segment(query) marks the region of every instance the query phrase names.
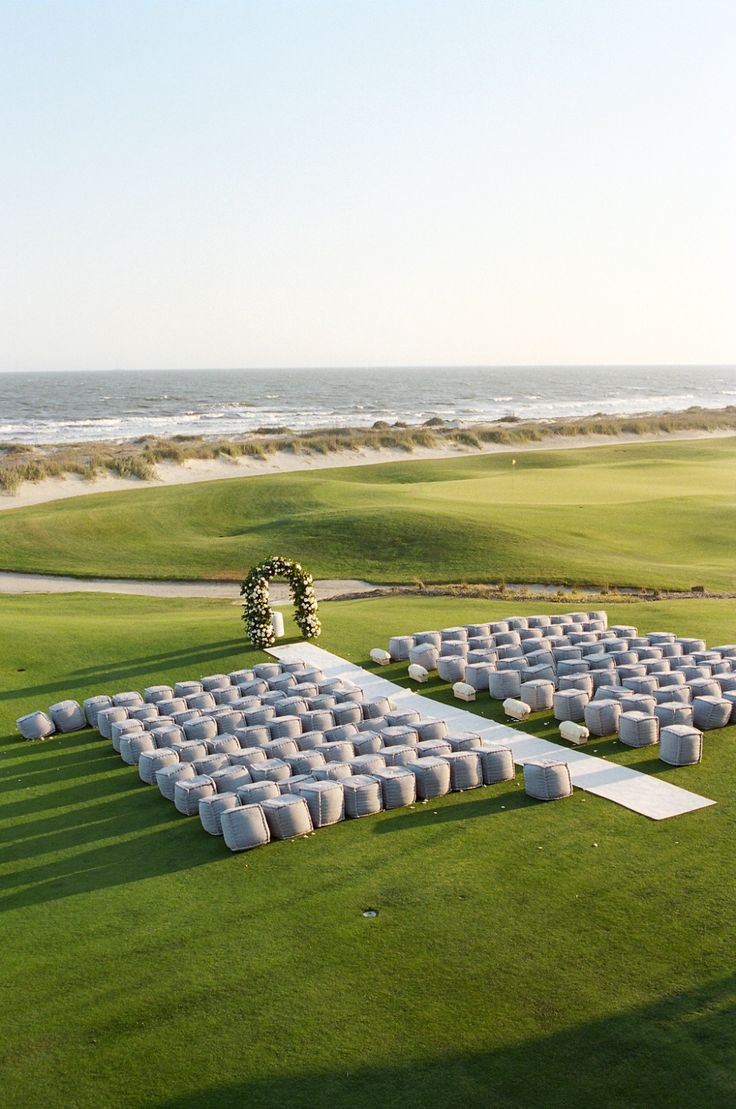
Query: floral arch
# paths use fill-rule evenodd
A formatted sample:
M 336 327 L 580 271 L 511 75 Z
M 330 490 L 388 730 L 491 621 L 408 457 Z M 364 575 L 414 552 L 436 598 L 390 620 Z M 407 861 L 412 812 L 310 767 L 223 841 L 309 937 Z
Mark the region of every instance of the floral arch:
M 288 582 L 294 603 L 296 622 L 305 638 L 317 638 L 321 632 L 321 623 L 318 617 L 318 606 L 312 576 L 297 562 L 275 555 L 252 568 L 241 585 L 241 594 L 245 599 L 243 617 L 251 644 L 258 648 L 265 648 L 275 644 L 276 638 L 271 621 L 272 611 L 269 601 L 269 581 L 274 578 L 285 578 Z

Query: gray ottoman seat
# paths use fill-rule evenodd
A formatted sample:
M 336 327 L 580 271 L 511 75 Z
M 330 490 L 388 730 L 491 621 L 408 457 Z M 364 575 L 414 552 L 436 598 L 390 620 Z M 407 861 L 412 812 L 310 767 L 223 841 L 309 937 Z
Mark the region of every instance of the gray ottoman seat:
M 622 705 L 618 700 L 610 699 L 592 700 L 584 709 L 584 723 L 592 735 L 601 737 L 611 735 L 616 732 L 619 719 L 622 712 Z
M 467 641 L 460 642 L 458 641 L 443 641 L 440 650 L 440 656 L 438 660 L 438 670 L 439 664 L 442 658 L 455 657 L 459 657 L 466 659 L 469 652 Z
M 224 674 L 217 674 L 203 677 L 200 680 L 204 691 L 212 692 L 225 689 L 231 686 L 231 682 L 229 676 Z
M 217 723 L 215 719 L 206 716 L 202 716 L 189 721 L 183 724 L 184 733 L 187 739 L 202 742 L 213 738 L 218 734 Z
M 386 760 L 382 753 L 372 753 L 354 757 L 348 760 L 353 775 L 359 776 L 364 775 L 372 775 L 375 771 L 386 767 Z
M 326 759 L 321 749 L 318 748 L 306 751 L 300 752 L 293 755 L 286 756 L 284 760 L 290 767 L 293 774 L 310 774 L 316 769 L 326 764 Z
M 213 754 L 207 754 L 204 758 L 196 760 L 194 763 L 195 771 L 198 776 L 206 775 L 208 776 L 217 771 L 230 766 L 227 754 L 221 753 L 215 753 Z
M 441 757 L 451 752 L 452 748 L 446 739 L 441 740 L 429 740 L 419 741 L 415 747 L 408 746 L 401 749 L 406 751 L 408 758 L 400 765 L 406 765 L 406 761 L 414 761 L 418 758 L 430 757 Z M 388 758 L 390 751 L 384 751 L 384 756 Z M 413 753 L 413 757 L 409 756 Z
M 141 733 L 145 730 L 139 721 L 133 721 L 128 718 L 121 721 L 116 721 L 110 724 L 110 738 L 112 746 L 116 753 L 120 753 L 120 746 L 122 737 L 127 734 Z M 154 741 L 154 746 L 158 745 Z
M 300 719 L 296 716 L 288 715 L 274 718 L 267 726 L 272 739 L 285 738 L 295 739 L 305 730 L 312 730 L 303 728 Z
M 287 738 L 271 739 L 262 746 L 267 758 L 273 758 L 284 759 L 298 754 L 299 750 L 298 743 L 293 739 Z
M 203 717 L 202 709 L 187 709 L 181 712 L 175 712 L 171 714 L 169 718 L 183 727 L 184 724 L 192 720 Z
M 156 750 L 154 742 L 149 733 L 142 731 L 129 733 L 122 736 L 120 740 L 120 755 L 123 761 L 129 765 L 137 765 L 140 755 L 144 752 L 152 752 Z
M 555 689 L 553 681 L 533 680 L 521 683 L 520 699 L 530 707 L 533 712 L 546 711 L 553 707 Z
M 736 691 L 730 691 L 730 690 L 723 693 L 723 699 L 729 703 L 731 707 L 731 714 L 729 723 L 732 724 L 736 723 Z
M 529 796 L 542 801 L 548 801 L 555 800 L 570 796 L 573 792 L 568 764 L 562 761 L 539 759 L 526 762 L 523 767 L 525 792 Z
M 278 758 L 268 758 L 263 762 L 254 764 L 249 768 L 253 782 L 268 780 L 273 782 L 277 782 L 291 776 L 292 770 L 288 763 Z
M 659 688 L 685 686 L 687 681 L 684 673 L 678 670 L 674 670 L 667 673 L 663 673 L 658 675 Z
M 186 702 L 184 698 L 174 697 L 174 698 L 163 700 L 157 703 L 157 706 L 161 715 L 171 716 L 175 713 L 183 711 L 187 708 Z
M 175 683 L 174 690 L 174 696 L 178 698 L 184 698 L 191 694 L 203 692 L 204 687 L 200 681 L 194 680 L 187 680 Z
M 238 728 L 245 725 L 244 715 L 242 711 L 228 711 L 211 718 L 216 719 L 217 730 L 219 735 L 233 735 Z
M 231 734 L 219 734 L 214 738 L 207 741 L 208 752 L 212 754 L 220 753 L 229 755 L 238 753 L 242 750 L 239 742 L 235 735 Z
M 384 809 L 388 810 L 413 804 L 416 799 L 416 778 L 405 766 L 385 766 L 371 771 L 373 777 L 377 778 L 380 784 Z
M 320 751 L 324 756 L 327 762 L 344 762 L 355 757 L 355 749 L 353 743 L 347 740 L 326 743 L 320 747 Z
M 586 693 L 591 698 L 594 692 L 594 681 L 589 672 L 584 674 L 566 675 L 559 678 L 557 685 L 559 690 L 576 689 Z
M 522 682 L 521 673 L 515 670 L 489 671 L 488 680 L 488 687 L 490 696 L 495 699 L 519 698 Z
M 236 729 L 234 734 L 243 749 L 248 749 L 254 747 L 262 747 L 271 740 L 271 734 L 269 725 L 254 725 L 243 728 Z
M 377 813 L 382 811 L 383 805 L 381 784 L 377 778 L 367 775 L 359 775 L 346 778 L 341 782 L 344 793 L 346 818 L 358 818 Z
M 152 785 L 156 784 L 156 772 L 164 767 L 179 764 L 178 754 L 170 748 L 162 748 L 151 751 L 145 751 L 141 753 L 138 762 L 138 771 L 140 779 L 147 784 Z
M 352 701 L 345 701 L 347 702 L 338 703 L 332 711 L 336 727 L 347 724 L 357 724 L 363 720 L 362 711 L 360 703 Z
M 83 710 L 88 723 L 93 727 L 97 727 L 97 716 L 99 711 L 112 706 L 112 698 L 106 695 L 98 695 L 85 699 L 83 703 Z
M 355 744 L 362 736 L 371 737 L 372 732 L 360 733 L 356 724 L 345 724 L 334 726 L 322 731 L 323 739 L 323 743 L 341 742 L 346 740 Z M 308 734 L 320 734 L 317 730 Z M 301 736 L 299 746 L 302 747 Z
M 207 749 L 205 744 L 200 742 L 185 740 L 180 743 L 172 744 L 173 749 L 178 753 L 181 762 L 194 762 L 207 756 Z
M 260 782 L 253 782 L 245 783 L 237 788 L 236 793 L 241 803 L 245 805 L 260 803 L 264 800 L 278 797 L 281 795 L 278 783 L 269 780 L 265 780 Z
M 489 689 L 489 675 L 494 668 L 494 665 L 490 663 L 474 663 L 466 665 L 465 680 L 476 691 Z
M 692 725 L 693 721 L 693 710 L 691 705 L 672 701 L 655 704 L 655 713 L 662 728 L 672 725 Z
M 459 681 L 463 681 L 465 677 L 467 665 L 464 656 L 448 656 L 440 657 L 437 662 L 437 673 L 441 680 L 448 683 L 453 683 Z
M 701 761 L 702 757 L 703 741 L 702 733 L 697 729 L 688 725 L 675 724 L 661 728 L 659 756 L 660 760 L 670 765 L 677 766 L 693 765 Z
M 387 697 L 379 697 L 370 701 L 362 703 L 362 711 L 364 720 L 371 720 L 384 718 L 388 712 L 392 709 L 391 703 Z
M 335 824 L 345 819 L 344 791 L 340 782 L 332 780 L 310 781 L 295 786 L 295 792 L 306 801 L 314 829 Z
M 243 766 L 248 768 L 257 763 L 266 761 L 267 756 L 262 747 L 253 747 L 251 748 L 243 748 L 238 752 L 234 752 L 228 755 L 229 763 L 234 766 Z
M 655 690 L 653 695 L 656 704 L 661 704 L 671 702 L 686 704 L 690 704 L 692 699 L 690 688 L 686 685 L 680 686 L 669 686 Z
M 317 780 L 329 780 L 340 781 L 352 776 L 352 771 L 349 763 L 343 761 L 327 762 L 323 767 L 315 768 L 311 775 Z
M 239 788 L 247 784 L 251 781 L 251 776 L 247 767 L 230 765 L 216 770 L 209 775 L 214 783 L 218 794 L 229 793 L 236 793 Z
M 619 703 L 623 712 L 637 711 L 649 715 L 654 715 L 654 710 L 657 702 L 654 696 L 640 693 L 632 693 L 629 695 L 621 698 Z
M 123 706 L 113 706 L 100 710 L 97 715 L 97 728 L 101 736 L 109 741 L 112 738 L 111 727 L 113 723 L 120 722 L 128 719 L 128 710 Z
M 229 673 L 228 677 L 231 683 L 234 687 L 238 686 L 242 683 L 253 679 L 254 674 L 252 669 L 241 669 Z
M 483 778 L 480 757 L 477 751 L 473 750 L 453 751 L 444 757 L 450 767 L 451 783 L 451 789 L 459 792 L 483 786 Z
M 444 720 L 432 718 L 428 718 L 422 720 L 414 726 L 416 730 L 419 740 L 436 739 L 445 739 L 448 733 L 448 727 Z
M 144 724 L 151 721 L 160 719 L 159 711 L 156 705 L 152 704 L 142 704 L 144 705 L 132 707 L 129 711 L 129 718 L 135 720 L 139 721 Z
M 585 708 L 589 701 L 588 695 L 580 689 L 559 690 L 554 694 L 553 703 L 553 713 L 556 720 L 561 721 L 569 720 L 580 723 L 584 718 Z
M 264 800 L 261 804 L 262 809 L 269 827 L 272 839 L 286 840 L 296 836 L 309 834 L 313 829 L 309 808 L 304 797 L 294 794 L 285 794 L 278 797 Z
M 721 686 L 717 680 L 700 678 L 693 680 L 688 683 L 693 701 L 697 698 L 702 697 L 713 697 L 720 698 L 722 691 Z
M 201 798 L 214 796 L 216 792 L 215 785 L 207 775 L 196 775 L 191 778 L 181 778 L 176 781 L 174 792 L 174 803 L 177 810 L 184 815 L 189 816 L 197 815 L 199 810 L 199 802 Z
M 407 744 L 403 745 L 397 745 L 383 748 L 381 752 L 387 766 L 404 766 L 414 761 L 419 757 L 418 753 L 420 744 Z M 445 744 L 448 751 L 451 750 L 449 744 Z
M 479 751 L 483 781 L 485 785 L 495 784 L 502 781 L 513 780 L 515 776 L 515 765 L 511 749 L 501 744 L 490 744 Z
M 719 696 L 706 696 L 695 696 L 692 704 L 693 716 L 692 724 L 702 731 L 726 727 L 730 722 L 732 706 L 729 701 Z
M 468 731 L 456 732 L 448 734 L 442 742 L 449 744 L 451 751 L 455 752 L 460 751 L 474 750 L 478 748 L 482 742 L 479 733 Z
M 23 715 L 16 720 L 16 726 L 24 739 L 31 740 L 44 738 L 55 733 L 56 727 L 50 716 L 41 710 Z
M 223 814 L 229 810 L 240 807 L 240 801 L 234 792 L 223 792 L 210 797 L 204 797 L 199 800 L 198 811 L 200 820 L 205 831 L 212 835 L 223 835 L 221 820 Z
M 429 671 L 435 670 L 439 656 L 439 649 L 428 643 L 422 643 L 410 648 L 409 655 L 410 664 L 423 666 Z
M 659 685 L 658 679 L 652 676 L 648 676 L 643 678 L 627 678 L 622 680 L 621 684 L 627 689 L 634 693 L 646 695 L 653 695 Z
M 186 701 L 188 709 L 211 709 L 216 708 L 215 699 L 211 693 L 190 693 L 183 699 Z
M 654 745 L 658 742 L 659 734 L 659 721 L 655 715 L 637 711 L 624 711 L 618 720 L 618 732 L 620 741 L 630 747 L 640 747 Z
M 262 807 L 258 804 L 246 804 L 240 807 L 229 809 L 221 814 L 221 822 L 222 832 L 226 845 L 233 851 L 239 851 L 252 849 L 270 842 L 270 831 Z
M 195 776 L 195 770 L 191 763 L 176 762 L 162 767 L 155 771 L 155 779 L 161 795 L 170 801 L 174 800 L 176 782 L 182 780 L 192 780 Z
M 325 744 L 326 740 L 324 733 L 317 731 L 303 732 L 296 741 L 298 749 L 303 751 L 315 749 Z
M 389 650 L 392 660 L 397 661 L 408 661 L 410 649 L 415 645 L 415 640 L 413 636 L 392 636 L 389 641 Z
M 274 706 L 270 705 L 263 705 L 259 703 L 257 706 L 249 707 L 245 707 L 242 709 L 247 726 L 267 725 L 276 715 Z
M 423 757 L 407 764 L 407 768 L 414 774 L 416 781 L 416 794 L 418 800 L 427 800 L 450 793 L 451 777 L 450 765 L 446 756 L 441 758 L 437 757 Z
M 381 738 L 385 747 L 405 745 L 416 745 L 419 740 L 416 726 L 398 725 L 382 729 L 380 733 Z
M 299 714 L 303 731 L 325 731 L 335 727 L 335 720 L 332 710 L 312 710 Z
M 119 693 L 113 694 L 112 700 L 114 706 L 120 706 L 128 709 L 142 705 L 143 701 L 141 694 L 136 691 L 124 691 Z
M 384 746 L 384 742 L 382 738 L 379 734 L 371 732 L 365 732 L 357 735 L 352 741 L 356 757 L 357 756 L 372 754 L 383 751 Z

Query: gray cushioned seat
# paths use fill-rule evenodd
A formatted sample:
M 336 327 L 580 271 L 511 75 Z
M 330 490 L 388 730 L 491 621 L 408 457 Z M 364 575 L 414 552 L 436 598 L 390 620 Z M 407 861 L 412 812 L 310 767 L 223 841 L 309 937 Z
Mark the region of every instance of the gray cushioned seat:
M 385 766 L 372 771 L 372 775 L 379 780 L 381 788 L 384 809 L 388 810 L 413 804 L 416 799 L 416 778 L 405 766 Z
M 398 725 L 385 728 L 379 733 L 385 747 L 405 745 L 415 745 L 419 742 L 419 737 L 416 725 Z
M 16 726 L 24 739 L 30 740 L 41 739 L 55 733 L 56 727 L 51 717 L 46 713 L 40 710 L 35 710 L 16 719 Z
M 170 801 L 174 800 L 176 782 L 180 780 L 190 780 L 195 777 L 195 770 L 191 763 L 175 762 L 155 770 L 155 779 L 161 795 Z
M 298 754 L 300 748 L 294 739 L 284 737 L 284 738 L 270 740 L 263 745 L 263 749 L 266 754 L 267 758 L 275 758 L 284 759 Z
M 183 727 L 186 722 L 199 718 L 203 715 L 202 711 L 199 709 L 188 709 L 184 711 L 172 713 L 169 718 L 178 724 Z
M 584 719 L 585 725 L 592 735 L 601 737 L 615 734 L 622 709 L 622 704 L 618 700 L 610 699 L 592 700 L 584 709 Z
M 407 768 L 413 773 L 416 779 L 416 794 L 418 800 L 427 800 L 447 794 L 450 790 L 451 784 L 451 776 L 450 765 L 446 756 L 440 757 L 421 757 L 407 764 Z
M 693 701 L 697 698 L 702 697 L 711 697 L 720 698 L 722 691 L 719 682 L 713 678 L 707 679 L 700 678 L 693 680 L 688 683 Z
M 267 725 L 276 715 L 274 706 L 259 704 L 257 707 L 243 708 L 246 726 Z
M 406 758 L 399 765 L 406 765 L 407 762 L 414 761 L 418 758 L 431 757 L 441 757 L 451 752 L 452 748 L 446 739 L 441 740 L 431 740 L 419 741 L 415 747 L 409 746 L 400 749 L 406 752 Z M 384 751 L 384 755 L 388 757 L 391 751 Z
M 386 722 L 390 728 L 394 728 L 409 727 L 414 724 L 418 724 L 422 718 L 422 714 L 415 709 L 400 710 L 386 713 Z
M 262 747 L 253 747 L 251 748 L 244 748 L 239 752 L 232 752 L 228 757 L 230 764 L 234 766 L 244 766 L 248 768 L 257 763 L 266 761 L 267 756 Z
M 306 801 L 314 829 L 329 826 L 344 820 L 345 816 L 344 791 L 340 782 L 333 780 L 309 781 L 296 786 L 294 791 Z
M 187 816 L 197 815 L 199 810 L 199 799 L 215 795 L 216 791 L 215 786 L 211 779 L 205 775 L 196 775 L 191 778 L 181 778 L 176 781 L 174 792 L 174 804 L 178 811 Z
M 443 756 L 450 766 L 451 778 L 451 789 L 455 791 L 462 791 L 479 787 L 483 785 L 483 778 L 480 757 L 476 750 L 465 750 L 463 751 L 452 751 L 449 755 Z
M 672 701 L 668 702 L 655 704 L 655 713 L 662 728 L 672 725 L 692 725 L 693 721 L 693 710 L 691 705 Z
M 423 666 L 429 671 L 435 670 L 439 656 L 439 649 L 428 643 L 420 643 L 409 649 L 409 660 L 411 664 Z
M 187 708 L 186 702 L 184 698 L 174 697 L 174 698 L 163 700 L 157 703 L 157 706 L 161 715 L 171 716 L 175 713 L 183 711 Z
M 190 694 L 185 697 L 186 704 L 189 709 L 200 709 L 202 710 L 215 708 L 216 704 L 214 698 L 210 692 L 202 692 L 200 693 Z
M 640 747 L 654 745 L 658 742 L 659 734 L 659 721 L 655 715 L 639 711 L 624 711 L 618 720 L 618 733 L 621 742 L 630 747 Z
M 473 663 L 466 666 L 465 676 L 465 680 L 473 689 L 486 691 L 489 687 L 489 675 L 494 667 L 492 663 Z
M 681 686 L 668 686 L 655 690 L 653 696 L 656 704 L 671 702 L 686 704 L 690 704 L 692 699 L 690 690 L 688 686 L 683 685 Z
M 209 775 L 214 783 L 218 793 L 236 793 L 238 788 L 251 782 L 251 776 L 247 767 L 243 766 L 236 766 L 228 765 L 215 770 Z
M 511 749 L 501 744 L 489 744 L 478 751 L 479 755 L 484 784 L 489 785 L 508 780 L 513 780 L 515 776 L 515 765 Z
M 439 650 L 442 640 L 441 635 L 439 631 L 423 631 L 421 632 L 416 632 L 413 637 L 416 645 L 429 644 Z
M 702 731 L 726 727 L 730 722 L 732 706 L 729 701 L 719 696 L 695 696 L 692 706 L 693 712 L 693 725 Z
M 152 752 L 156 750 L 155 744 L 149 733 L 142 731 L 128 733 L 122 736 L 120 740 L 120 755 L 123 761 L 129 765 L 137 765 L 140 755 L 144 752 Z
M 332 711 L 336 727 L 337 726 L 348 724 L 357 724 L 363 720 L 362 711 L 360 703 L 352 701 L 345 701 L 347 702 L 338 703 Z
M 388 747 L 384 747 L 381 752 L 387 766 L 402 766 L 416 760 L 418 756 L 418 744 L 407 744 L 403 745 L 396 745 Z
M 86 719 L 90 726 L 97 727 L 97 714 L 104 708 L 112 707 L 112 698 L 106 695 L 97 695 L 85 699 L 83 703 L 83 711 Z
M 152 785 L 156 784 L 156 772 L 164 767 L 179 764 L 178 754 L 170 748 L 161 748 L 148 751 L 141 752 L 138 761 L 138 771 L 140 779 L 147 784 Z
M 344 791 L 345 813 L 347 818 L 358 818 L 380 812 L 383 808 L 381 785 L 378 779 L 372 776 L 362 774 L 345 778 L 342 782 L 342 787 Z
M 303 751 L 315 749 L 324 745 L 327 740 L 325 734 L 319 731 L 303 732 L 296 740 L 298 749 Z
M 205 744 L 200 742 L 185 740 L 180 743 L 172 744 L 173 749 L 178 753 L 180 761 L 185 762 L 194 762 L 207 756 L 207 749 Z
M 243 749 L 255 747 L 262 747 L 271 740 L 271 732 L 268 724 L 262 725 L 253 725 L 242 728 L 236 729 L 234 733 L 240 744 Z
M 221 818 L 222 833 L 226 844 L 233 851 L 239 851 L 252 849 L 270 842 L 270 831 L 263 810 L 259 804 L 247 804 L 240 807 L 230 809 L 222 813 Z
M 233 735 L 238 728 L 245 726 L 245 720 L 243 712 L 231 710 L 223 713 L 220 713 L 215 717 L 218 734 L 223 735 Z
M 244 805 L 255 804 L 267 799 L 280 796 L 280 788 L 278 783 L 270 780 L 265 780 L 258 782 L 253 782 L 245 783 L 237 788 L 236 793 L 240 802 Z
M 278 782 L 279 791 L 281 795 L 292 793 L 298 793 L 298 787 L 303 784 L 316 781 L 311 774 L 303 774 L 293 774 L 288 778 Z
M 383 768 L 387 765 L 384 755 L 380 753 L 370 753 L 354 757 L 348 760 L 353 775 L 357 776 L 366 775 L 372 775 L 375 770 Z
M 142 724 L 138 721 L 133 721 L 128 718 L 121 721 L 114 721 L 110 726 L 110 738 L 112 746 L 116 753 L 120 753 L 120 745 L 122 737 L 127 734 L 139 733 L 144 731 Z M 156 745 L 154 740 L 154 747 Z
M 290 767 L 293 774 L 311 774 L 317 768 L 325 765 L 327 761 L 322 749 L 316 748 L 308 751 L 298 752 L 293 755 L 286 756 L 284 760 Z
M 529 796 L 542 801 L 548 801 L 560 799 L 571 795 L 573 791 L 568 764 L 561 761 L 540 759 L 526 762 L 523 767 L 525 792 Z
M 559 678 L 557 685 L 558 690 L 576 689 L 586 693 L 591 698 L 594 691 L 594 685 L 592 676 L 588 673 L 581 674 L 565 675 Z
M 389 650 L 392 660 L 397 661 L 403 661 L 408 660 L 410 648 L 414 646 L 415 642 L 414 637 L 402 635 L 403 636 L 394 636 L 389 639 Z
M 322 767 L 315 768 L 312 773 L 313 777 L 317 780 L 330 780 L 341 781 L 346 778 L 352 776 L 352 771 L 348 762 L 341 761 L 339 762 L 328 762 Z
M 292 772 L 291 768 L 288 763 L 278 758 L 268 758 L 263 762 L 254 764 L 249 769 L 254 782 L 266 780 L 277 782 L 290 776 Z
M 585 708 L 589 701 L 589 697 L 584 691 L 576 689 L 559 690 L 554 694 L 553 703 L 553 713 L 556 720 L 561 721 L 569 720 L 580 723 L 584 718 Z
M 489 695 L 493 698 L 502 700 L 511 697 L 516 698 L 520 695 L 522 680 L 521 673 L 515 670 L 489 671 L 488 680 Z
M 637 711 L 649 715 L 653 715 L 655 706 L 658 703 L 654 697 L 646 694 L 632 693 L 620 699 L 621 708 L 623 712 Z
M 196 760 L 194 764 L 197 775 L 209 775 L 214 772 L 230 766 L 228 756 L 224 753 L 215 753 L 213 754 L 207 754 L 204 758 Z
M 437 672 L 440 679 L 444 682 L 453 683 L 464 680 L 466 671 L 466 662 L 463 656 L 450 656 L 440 657 L 437 662 Z
M 309 808 L 305 799 L 297 794 L 284 794 L 277 798 L 266 799 L 262 802 L 261 806 L 270 830 L 272 839 L 286 840 L 296 836 L 309 834 L 313 829 Z
M 97 728 L 101 736 L 109 741 L 112 738 L 111 727 L 113 723 L 120 722 L 128 719 L 128 711 L 126 707 L 122 706 L 113 706 L 100 710 L 97 715 Z
M 555 690 L 554 683 L 550 681 L 534 680 L 521 683 L 520 699 L 530 707 L 533 712 L 546 711 L 552 708 Z
M 347 740 L 325 743 L 320 749 L 327 762 L 344 762 L 355 757 L 355 751 L 353 743 Z
M 356 757 L 357 756 L 372 754 L 383 751 L 384 743 L 381 735 L 373 732 L 364 732 L 358 734 L 352 741 Z
M 449 733 L 442 742 L 448 743 L 452 752 L 477 749 L 481 742 L 479 733 L 468 731 L 456 731 L 458 732 Z
M 445 739 L 448 733 L 447 725 L 445 721 L 440 719 L 427 718 L 422 720 L 413 726 L 416 730 L 419 740 L 436 739 Z
M 183 729 L 187 739 L 202 742 L 214 738 L 217 734 L 217 724 L 215 719 L 206 716 L 202 716 L 186 722 L 184 722 Z
M 335 721 L 332 710 L 317 710 L 315 711 L 309 711 L 299 714 L 303 731 L 325 731 L 334 727 Z
M 305 730 L 312 730 L 308 728 L 303 728 L 300 719 L 296 716 L 288 715 L 274 718 L 267 726 L 272 739 L 285 738 L 296 738 Z
M 457 657 L 466 659 L 469 652 L 469 648 L 467 642 L 449 641 L 442 641 L 438 663 L 438 671 L 439 669 L 439 664 L 442 658 Z
M 136 691 L 123 691 L 112 695 L 113 706 L 121 706 L 129 709 L 143 704 L 143 698 L 141 694 Z
M 192 694 L 203 692 L 204 688 L 201 682 L 196 680 L 185 680 L 180 682 L 175 683 L 174 690 L 174 696 L 178 698 L 184 698 Z
M 142 704 L 144 705 L 132 707 L 129 711 L 129 718 L 136 720 L 144 724 L 153 720 L 161 719 L 157 706 L 153 704 Z
M 675 724 L 661 728 L 659 755 L 660 760 L 670 765 L 677 766 L 693 765 L 701 761 L 702 757 L 703 741 L 702 733 L 697 729 L 688 725 Z
M 212 754 L 218 753 L 227 754 L 237 754 L 242 750 L 239 742 L 235 735 L 229 734 L 219 734 L 214 738 L 207 741 L 208 752 Z
M 355 743 L 356 739 L 361 735 L 356 724 L 350 723 L 331 727 L 323 731 L 324 742 L 328 743 L 346 741 Z
M 239 800 L 234 792 L 223 792 L 210 797 L 202 797 L 199 802 L 198 811 L 202 827 L 211 835 L 222 835 L 221 816 L 227 811 L 241 806 Z

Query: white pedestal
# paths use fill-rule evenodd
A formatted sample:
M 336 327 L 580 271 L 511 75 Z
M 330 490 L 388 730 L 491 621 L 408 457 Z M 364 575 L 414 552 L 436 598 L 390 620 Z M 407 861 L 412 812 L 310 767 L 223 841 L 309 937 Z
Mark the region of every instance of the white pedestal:
M 272 611 L 271 622 L 276 638 L 284 637 L 285 630 L 283 614 L 277 610 Z

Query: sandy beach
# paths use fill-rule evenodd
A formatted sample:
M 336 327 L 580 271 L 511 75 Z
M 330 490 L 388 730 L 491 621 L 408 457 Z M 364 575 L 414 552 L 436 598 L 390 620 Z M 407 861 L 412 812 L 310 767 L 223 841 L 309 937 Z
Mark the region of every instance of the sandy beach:
M 171 485 L 178 485 L 272 474 L 411 461 L 434 460 L 492 454 L 521 455 L 531 451 L 573 449 L 633 442 L 637 443 L 734 437 L 731 429 L 717 429 L 700 432 L 688 429 L 654 434 L 580 435 L 571 440 L 554 434 L 536 441 L 512 446 L 490 443 L 479 449 L 463 447 L 417 448 L 411 451 L 396 449 L 361 449 L 338 451 L 324 455 L 277 451 L 263 459 L 246 456 L 236 458 L 190 459 L 181 463 L 161 462 L 156 466 L 156 477 L 150 480 L 120 477 L 109 473 L 101 474 L 92 482 L 77 474 L 45 478 L 36 482 L 24 482 L 14 493 L 0 493 L 0 511 L 30 506 L 73 497 Z

